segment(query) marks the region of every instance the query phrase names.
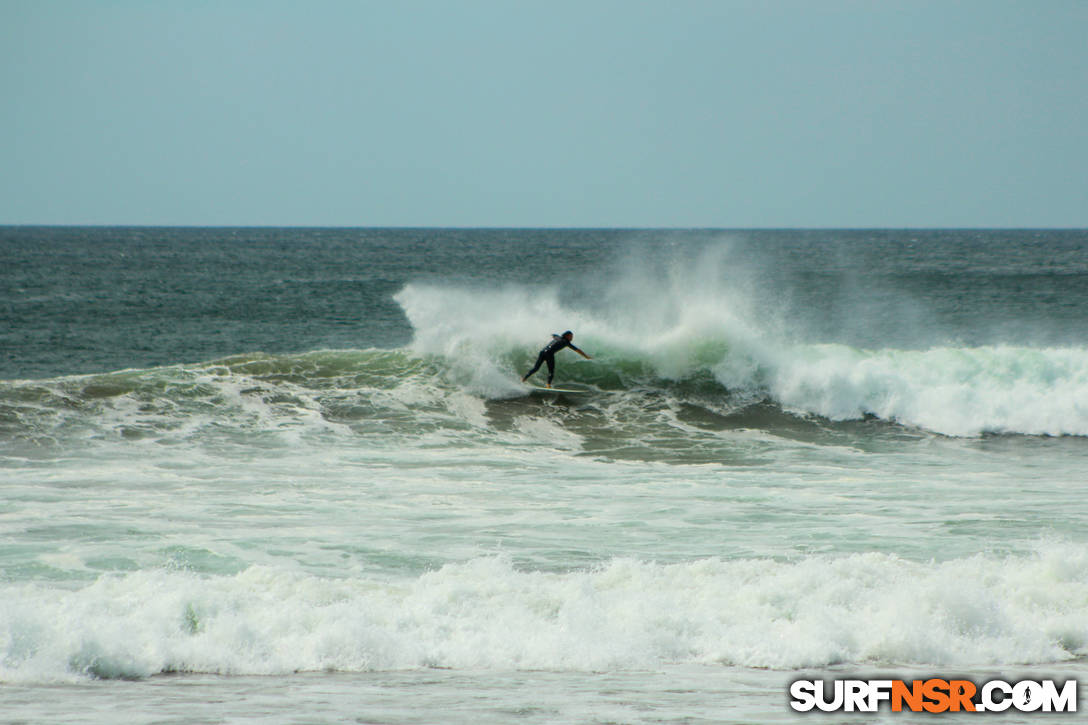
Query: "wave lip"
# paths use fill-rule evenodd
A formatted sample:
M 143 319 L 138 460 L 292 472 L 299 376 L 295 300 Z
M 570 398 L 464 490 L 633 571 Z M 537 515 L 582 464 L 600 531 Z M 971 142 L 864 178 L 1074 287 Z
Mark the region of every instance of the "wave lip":
M 591 670 L 651 668 L 669 663 L 699 663 L 789 670 L 839 664 L 965 666 L 1055 663 L 1088 656 L 1088 551 L 1083 546 L 1053 545 L 1029 555 L 1004 558 L 977 556 L 938 563 L 915 563 L 880 553 L 810 557 L 794 561 L 709 559 L 666 565 L 621 558 L 594 570 L 557 573 L 518 570 L 504 557 L 486 557 L 444 567 L 407 581 L 333 580 L 256 566 L 233 576 L 200 577 L 185 571 L 149 571 L 104 577 L 83 589 L 69 592 L 30 584 L 0 588 L 0 681 L 57 681 L 77 677 L 144 677 L 164 672 L 267 674 L 322 670 L 360 671 L 426 668 Z
M 1088 436 L 1088 350 L 1080 348 L 1054 348 L 1042 349 L 1008 346 L 968 348 L 936 348 L 920 351 L 885 350 L 863 351 L 839 345 L 818 345 L 795 348 L 775 368 L 769 386 L 771 395 L 787 408 L 818 414 L 834 420 L 856 419 L 869 415 L 951 436 L 975 436 L 985 433 Z

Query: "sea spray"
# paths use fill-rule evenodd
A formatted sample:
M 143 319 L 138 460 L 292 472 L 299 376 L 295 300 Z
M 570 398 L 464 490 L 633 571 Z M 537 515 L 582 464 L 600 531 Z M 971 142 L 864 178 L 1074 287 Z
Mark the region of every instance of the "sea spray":
M 540 304 L 556 327 L 578 327 L 578 342 L 596 355 L 592 365 L 573 358 L 558 361 L 561 379 L 592 383 L 611 389 L 656 387 L 674 393 L 670 386 L 709 374 L 721 384 L 717 397 L 750 402 L 766 398 L 793 412 L 839 421 L 874 417 L 951 436 L 976 436 L 988 432 L 1036 435 L 1088 435 L 1088 348 L 1036 348 L 1012 346 L 859 349 L 840 344 L 797 343 L 778 338 L 737 313 L 738 304 L 694 295 L 691 301 L 657 301 L 650 295 L 637 315 L 625 307 L 608 311 L 565 309 L 553 290 L 539 292 Z M 484 398 L 517 395 L 516 378 L 543 338 L 530 327 L 532 316 L 522 311 L 508 317 L 505 310 L 524 308 L 533 293 L 524 289 L 484 290 L 408 285 L 397 297 L 416 330 L 415 351 L 439 355 L 452 378 Z M 654 325 L 639 326 L 648 318 Z

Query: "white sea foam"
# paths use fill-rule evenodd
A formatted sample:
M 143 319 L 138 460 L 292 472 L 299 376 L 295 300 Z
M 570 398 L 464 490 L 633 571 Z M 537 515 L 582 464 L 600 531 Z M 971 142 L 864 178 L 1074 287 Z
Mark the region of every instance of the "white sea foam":
M 962 666 L 1059 662 L 1088 654 L 1088 548 L 1054 544 L 1031 555 L 1008 558 L 979 556 L 936 563 L 916 563 L 877 553 L 833 557 L 815 556 L 793 561 L 708 559 L 669 565 L 624 559 L 590 571 L 551 573 L 518 570 L 505 558 L 482 557 L 399 582 L 321 578 L 256 565 L 234 576 L 201 577 L 187 572 L 162 570 L 107 576 L 75 592 L 38 584 L 5 584 L 0 590 L 0 679 L 10 682 L 59 680 L 82 676 L 141 677 L 165 671 L 271 674 L 305 670 L 367 671 L 426 667 L 582 670 L 641 668 L 680 662 L 792 669 L 841 663 Z
M 788 410 L 842 420 L 872 416 L 952 436 L 975 436 L 989 432 L 1037 435 L 1088 435 L 1088 347 L 1040 348 L 1012 344 L 973 347 L 936 344 L 926 349 L 858 349 L 842 344 L 798 343 L 784 333 L 778 310 L 754 309 L 744 281 L 732 281 L 722 272 L 723 260 L 713 256 L 664 270 L 634 268 L 603 289 L 595 303 L 576 305 L 561 299 L 556 289 L 513 287 L 486 289 L 409 284 L 396 296 L 416 331 L 412 349 L 418 353 L 444 356 L 452 378 L 471 392 L 488 398 L 517 395 L 518 360 L 531 360 L 550 332 L 575 329 L 578 343 L 596 357 L 592 366 L 570 354 L 559 361 L 561 379 L 606 380 L 610 370 L 625 387 L 683 380 L 709 372 L 733 396 L 750 400 L 769 397 Z
M 781 352 L 770 376 L 769 391 L 783 405 L 837 420 L 857 418 L 867 414 L 950 435 L 975 435 L 984 432 L 1062 435 L 1088 435 L 1088 349 L 1036 349 L 1010 346 L 971 348 L 936 348 L 920 351 L 881 350 L 863 351 L 836 345 L 794 347 Z
M 523 440 L 545 444 L 560 450 L 571 451 L 581 451 L 583 441 L 581 436 L 565 429 L 553 421 L 540 417 L 521 416 L 515 420 L 514 425 L 521 435 Z

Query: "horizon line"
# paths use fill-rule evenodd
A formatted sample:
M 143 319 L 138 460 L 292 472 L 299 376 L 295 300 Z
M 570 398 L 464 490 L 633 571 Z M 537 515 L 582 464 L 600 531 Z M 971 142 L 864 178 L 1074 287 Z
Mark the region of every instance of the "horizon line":
M 726 232 L 747 231 L 991 231 L 1088 231 L 1088 226 L 993 226 L 989 225 L 921 226 L 839 226 L 835 225 L 795 226 L 613 226 L 596 225 L 582 226 L 558 225 L 376 225 L 254 224 L 163 224 L 141 223 L 0 223 L 0 228 L 50 228 L 145 229 L 329 229 L 358 230 L 463 230 L 582 231 L 722 231 Z

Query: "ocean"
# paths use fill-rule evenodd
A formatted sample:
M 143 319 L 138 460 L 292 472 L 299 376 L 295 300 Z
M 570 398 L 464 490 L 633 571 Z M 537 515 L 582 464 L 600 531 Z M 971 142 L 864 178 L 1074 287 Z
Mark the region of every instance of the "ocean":
M 648 230 L 64 228 L 0 227 L 0 721 L 35 723 L 159 722 L 548 723 L 909 722 L 907 713 L 803 715 L 790 709 L 789 684 L 798 679 L 868 678 L 1069 679 L 1088 680 L 1088 230 Z M 570 329 L 590 361 L 566 350 L 557 355 L 556 383 L 576 394 L 530 392 L 519 380 L 552 335 Z M 941 722 L 972 721 L 963 713 L 938 716 Z

